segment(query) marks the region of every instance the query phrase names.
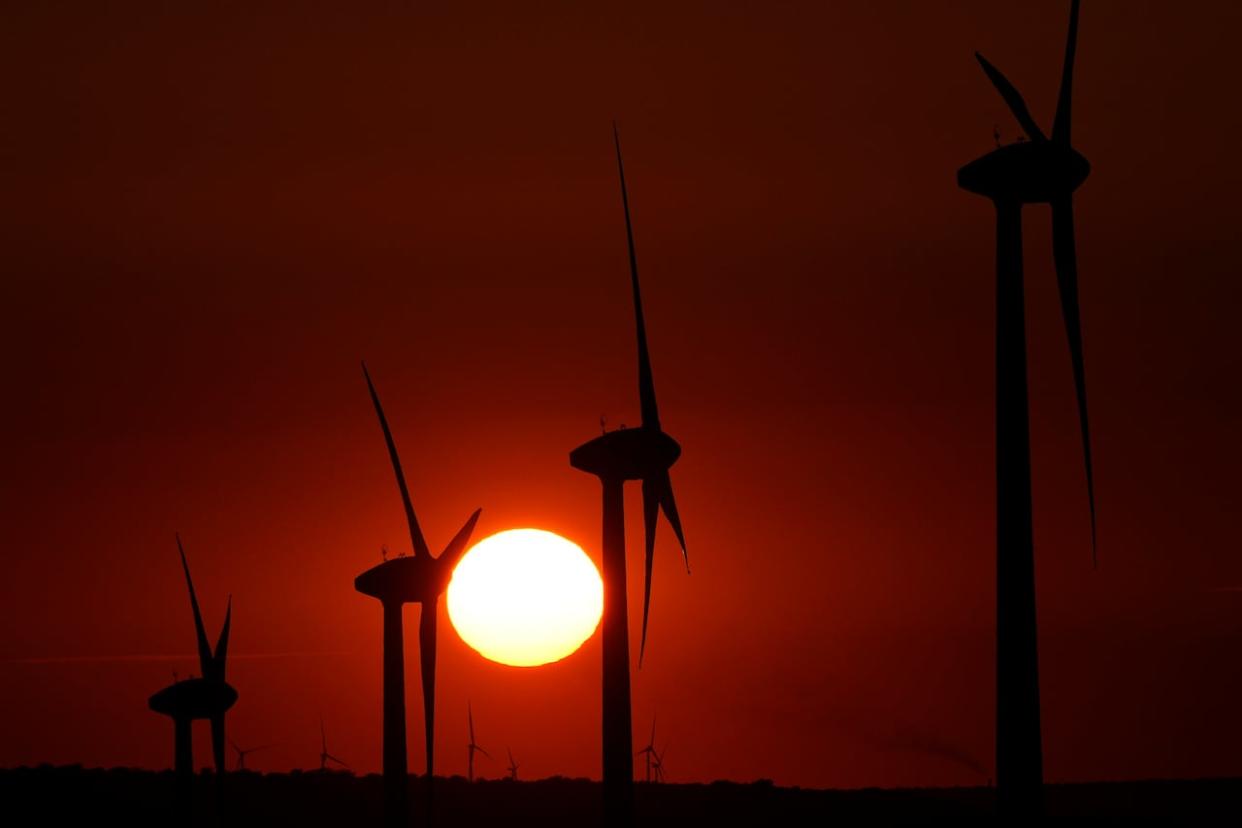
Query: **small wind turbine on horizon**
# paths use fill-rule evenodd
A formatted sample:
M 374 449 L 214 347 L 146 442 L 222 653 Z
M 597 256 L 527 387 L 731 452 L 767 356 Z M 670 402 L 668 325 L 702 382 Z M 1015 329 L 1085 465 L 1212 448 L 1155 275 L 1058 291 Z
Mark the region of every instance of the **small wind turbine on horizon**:
M 640 750 L 636 752 L 636 755 L 643 755 L 645 758 L 646 771 L 645 776 L 645 781 L 649 784 L 652 780 L 652 763 L 653 757 L 656 753 L 654 745 L 656 724 L 656 719 L 653 715 L 653 720 L 649 742 Z
M 388 559 L 355 578 L 356 591 L 381 600 L 383 615 L 383 767 L 386 819 L 391 824 L 403 824 L 408 817 L 408 784 L 402 607 L 406 603 L 421 604 L 419 628 L 420 665 L 424 710 L 426 769 L 429 798 L 434 776 L 434 721 L 438 599 L 446 588 L 454 568 L 464 552 L 481 510 L 477 508 L 438 558 L 432 556 L 419 526 L 393 437 L 373 383 L 364 363 L 362 369 L 385 440 L 402 500 L 411 538 L 413 555 Z
M 170 717 L 174 720 L 174 770 L 183 796 L 187 796 L 193 776 L 192 721 L 196 719 L 208 719 L 211 725 L 212 750 L 216 771 L 217 786 L 221 783 L 225 769 L 225 714 L 238 700 L 238 693 L 225 679 L 227 654 L 231 622 L 231 595 L 228 600 L 225 617 L 214 652 L 209 644 L 181 539 L 178 534 L 176 538 L 193 614 L 201 677 L 178 680 L 149 698 L 149 707 L 154 711 Z
M 1072 90 L 1080 1 L 1072 0 L 1062 76 L 1052 133 L 1048 138 L 1032 117 L 1021 95 L 1002 73 L 976 52 L 979 63 L 1031 140 L 998 148 L 958 170 L 958 186 L 993 200 L 997 225 L 996 415 L 997 513 L 997 635 L 996 774 L 999 813 L 1014 818 L 1041 814 L 1043 776 L 1031 491 L 1031 477 L 1021 213 L 1024 204 L 1051 204 L 1053 254 L 1076 391 L 1091 524 L 1092 560 L 1096 562 L 1096 518 L 1079 303 L 1072 195 L 1090 173 L 1090 164 L 1071 144 Z
M 509 760 L 508 773 L 508 779 L 511 781 L 517 781 L 517 774 L 519 766 L 515 761 L 512 753 L 510 749 L 506 748 Z
M 251 753 L 270 748 L 273 745 L 262 745 L 245 749 L 240 748 L 237 743 L 230 739 L 229 743 L 235 752 L 237 757 L 237 761 L 235 767 L 237 771 L 245 770 L 245 757 Z
M 474 775 L 474 755 L 476 751 L 491 759 L 490 754 L 482 747 L 476 743 L 472 714 L 472 708 L 468 701 L 469 744 L 468 747 L 468 781 L 473 783 Z
M 631 711 L 628 611 L 624 519 L 624 482 L 641 479 L 645 534 L 645 572 L 642 631 L 639 666 L 643 658 L 648 625 L 653 555 L 658 512 L 663 511 L 679 542 L 689 573 L 686 545 L 668 471 L 682 453 L 679 444 L 661 428 L 648 349 L 631 219 L 619 137 L 614 123 L 614 138 L 626 228 L 638 352 L 638 379 L 641 414 L 641 426 L 607 432 L 570 452 L 570 466 L 599 477 L 603 494 L 603 579 L 604 585 L 603 634 L 603 793 L 605 818 L 609 825 L 630 825 L 633 821 L 633 749 Z
M 348 764 L 331 754 L 328 750 L 326 738 L 326 730 L 322 717 L 320 721 L 321 727 L 321 736 L 320 771 L 328 771 L 328 762 L 333 762 L 347 770 L 350 769 Z
M 652 761 L 652 769 L 655 774 L 655 783 L 660 784 L 665 783 L 665 774 L 664 757 L 667 751 L 667 744 L 664 750 L 657 752 L 653 750 L 654 758 Z

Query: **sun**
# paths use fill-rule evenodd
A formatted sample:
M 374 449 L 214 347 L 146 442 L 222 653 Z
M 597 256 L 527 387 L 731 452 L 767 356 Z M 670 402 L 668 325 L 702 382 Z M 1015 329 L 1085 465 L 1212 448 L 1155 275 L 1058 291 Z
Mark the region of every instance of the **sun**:
M 485 538 L 468 550 L 457 565 L 447 590 L 447 606 L 451 623 L 464 641 L 487 659 L 511 666 L 531 667 L 557 661 L 575 652 L 594 632 L 602 616 L 603 588 L 601 577 L 593 562 L 578 545 L 554 533 L 538 529 L 524 528 L 504 531 Z

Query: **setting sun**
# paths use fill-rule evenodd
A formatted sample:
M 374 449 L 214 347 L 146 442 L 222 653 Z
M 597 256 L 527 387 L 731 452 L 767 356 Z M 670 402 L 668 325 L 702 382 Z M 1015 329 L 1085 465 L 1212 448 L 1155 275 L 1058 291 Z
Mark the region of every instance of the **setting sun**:
M 464 641 L 486 658 L 507 665 L 529 667 L 557 661 L 576 651 L 595 631 L 602 613 L 602 580 L 594 564 L 578 545 L 551 532 L 527 528 L 503 531 L 482 540 L 466 553 L 455 569 L 447 591 L 447 607 L 452 624 Z

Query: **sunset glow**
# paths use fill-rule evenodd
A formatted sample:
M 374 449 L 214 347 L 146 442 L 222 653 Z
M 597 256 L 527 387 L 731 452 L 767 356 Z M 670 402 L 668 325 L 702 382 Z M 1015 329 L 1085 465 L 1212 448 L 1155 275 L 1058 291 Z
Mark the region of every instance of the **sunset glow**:
M 490 536 L 472 547 L 457 565 L 447 591 L 449 615 L 453 625 L 464 641 L 486 658 L 507 665 L 529 667 L 561 660 L 575 651 L 594 633 L 602 613 L 602 582 L 597 568 L 578 545 L 553 533 L 537 529 L 512 529 Z

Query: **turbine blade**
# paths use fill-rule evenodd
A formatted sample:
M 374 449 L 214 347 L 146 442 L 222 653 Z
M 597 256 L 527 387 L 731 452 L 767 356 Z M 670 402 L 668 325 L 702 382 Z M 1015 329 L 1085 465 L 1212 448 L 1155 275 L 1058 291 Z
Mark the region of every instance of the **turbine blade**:
M 671 525 L 680 544 L 687 571 L 689 573 L 688 557 L 683 530 L 672 489 L 671 480 L 667 470 L 654 477 L 643 479 L 642 486 L 644 511 L 645 551 L 644 565 L 645 569 L 643 615 L 639 664 L 640 669 L 643 661 L 648 626 L 654 546 L 658 511 L 662 510 Z
M 419 631 L 422 688 L 423 692 L 425 727 L 426 771 L 428 779 L 433 778 L 434 758 L 434 725 L 435 693 L 437 600 L 422 603 Z
M 683 560 L 688 574 L 690 574 L 690 568 L 688 562 L 688 554 L 683 531 L 669 475 L 667 471 L 663 474 L 662 485 L 662 493 L 660 503 L 661 508 L 673 529 L 682 550 Z
M 639 282 L 635 248 L 624 170 L 616 123 L 613 123 L 614 136 L 625 218 L 638 346 L 639 374 L 639 388 L 642 426 L 659 430 L 659 420 L 652 372 L 646 334 Z
M 416 517 L 395 444 L 378 396 L 364 362 L 362 366 L 370 394 L 381 425 L 402 499 L 409 527 L 414 555 L 430 555 Z
M 643 510 L 645 538 L 643 612 L 639 664 L 640 670 L 643 662 L 648 626 L 655 537 L 660 499 L 659 478 L 643 479 L 642 484 Z
M 231 624 L 231 594 L 228 600 L 225 618 L 213 657 L 213 673 L 212 678 L 219 681 L 224 681 L 226 672 L 226 663 Z
M 450 572 L 464 553 L 478 519 L 481 513 L 481 508 L 475 510 L 463 526 L 446 547 L 438 559 L 443 565 L 442 569 L 446 572 Z
M 224 713 L 211 717 L 211 728 L 212 748 L 216 770 L 218 777 L 225 772 L 225 748 L 226 742 Z
M 1091 445 L 1089 427 L 1079 299 L 1072 199 L 1066 196 L 1052 204 L 1053 249 L 1062 309 L 1071 356 L 1083 447 L 1091 524 L 1093 566 L 1098 566 L 1096 539 L 1096 516 Z
M 649 745 L 654 745 L 654 740 L 656 725 L 656 719 L 653 715 L 653 721 L 651 731 L 651 735 Z
M 488 752 L 483 748 L 479 746 L 475 746 L 475 749 L 489 759 L 492 758 Z
M 998 91 L 1015 116 L 1020 125 L 1034 141 L 1047 141 L 1046 137 L 1031 115 L 1024 100 L 1018 91 L 999 70 L 983 57 L 980 53 L 976 52 L 976 57 L 989 79 Z
M 1070 145 L 1073 74 L 1076 52 L 1080 0 L 1072 0 L 1063 70 L 1051 140 L 1066 145 Z
M 333 755 L 327 754 L 326 757 L 329 760 L 338 764 L 347 769 L 349 769 L 349 765 L 343 761 Z
M 212 655 L 206 634 L 200 610 L 182 543 L 178 533 L 176 538 L 183 568 L 187 583 L 194 619 L 201 674 L 206 678 L 212 671 Z

